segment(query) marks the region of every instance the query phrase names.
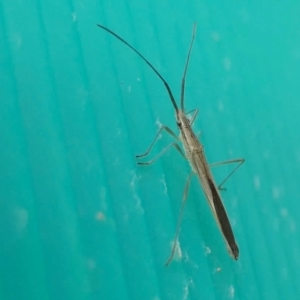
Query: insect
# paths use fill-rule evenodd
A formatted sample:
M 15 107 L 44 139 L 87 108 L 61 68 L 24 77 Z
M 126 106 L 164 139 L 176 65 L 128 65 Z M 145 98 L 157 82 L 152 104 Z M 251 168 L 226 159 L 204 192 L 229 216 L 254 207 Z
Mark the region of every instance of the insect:
M 181 206 L 177 223 L 174 241 L 170 255 L 165 265 L 168 266 L 172 260 L 176 251 L 177 243 L 185 205 L 191 180 L 193 175 L 197 175 L 216 221 L 225 241 L 229 253 L 236 261 L 239 256 L 239 250 L 225 209 L 221 199 L 219 191 L 223 185 L 227 180 L 245 161 L 243 158 L 230 160 L 209 165 L 205 155 L 203 146 L 194 132 L 191 127 L 198 113 L 198 108 L 188 113 L 185 112 L 184 101 L 185 86 L 186 76 L 192 49 L 196 33 L 196 22 L 193 28 L 192 37 L 187 56 L 181 84 L 181 88 L 180 107 L 179 107 L 167 82 L 152 64 L 137 50 L 121 37 L 103 25 L 97 24 L 98 26 L 112 35 L 122 42 L 137 54 L 155 73 L 163 83 L 167 91 L 175 111 L 176 122 L 180 133 L 178 137 L 168 126 L 162 126 L 159 130 L 150 146 L 144 154 L 135 156 L 139 159 L 148 156 L 159 137 L 161 132 L 165 131 L 173 137 L 176 141 L 180 141 L 183 144 L 184 152 L 177 142 L 172 143 L 161 151 L 158 155 L 148 162 L 138 162 L 139 165 L 147 165 L 151 164 L 170 149 L 175 148 L 184 158 L 188 160 L 192 170 L 188 177 L 186 182 Z M 236 166 L 222 182 L 219 186 L 217 186 L 211 172 L 210 167 L 233 163 L 237 164 Z M 187 117 L 191 114 L 190 118 Z

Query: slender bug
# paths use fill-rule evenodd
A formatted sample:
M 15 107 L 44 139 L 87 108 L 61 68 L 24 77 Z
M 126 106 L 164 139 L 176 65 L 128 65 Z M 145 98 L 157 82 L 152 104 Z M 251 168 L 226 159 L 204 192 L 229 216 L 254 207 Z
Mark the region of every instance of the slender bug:
M 228 179 L 245 161 L 243 158 L 239 159 L 230 160 L 209 165 L 205 156 L 203 146 L 193 131 L 191 127 L 198 113 L 198 109 L 195 109 L 190 119 L 185 112 L 184 103 L 185 81 L 191 52 L 196 32 L 196 23 L 194 23 L 192 38 L 190 45 L 186 61 L 181 84 L 181 88 L 180 109 L 178 106 L 167 82 L 149 61 L 131 45 L 118 35 L 103 25 L 97 24 L 98 26 L 112 35 L 122 42 L 132 50 L 151 68 L 164 84 L 174 108 L 175 112 L 177 126 L 180 132 L 179 137 L 169 128 L 165 126 L 161 127 L 155 137 L 148 149 L 144 154 L 135 156 L 139 159 L 146 156 L 150 153 L 160 134 L 163 130 L 172 136 L 177 141 L 181 141 L 184 149 L 184 152 L 177 142 L 172 143 L 164 149 L 150 161 L 146 162 L 138 162 L 139 165 L 148 165 L 154 162 L 171 148 L 175 148 L 183 157 L 189 161 L 192 170 L 186 181 L 182 202 L 177 223 L 175 236 L 170 256 L 166 262 L 167 267 L 174 257 L 182 219 L 191 179 L 193 175 L 197 175 L 201 184 L 213 214 L 223 236 L 230 255 L 236 260 L 239 258 L 239 252 L 229 220 L 218 190 L 222 190 L 222 186 Z M 235 163 L 238 164 L 221 183 L 219 186 L 216 185 L 209 167 Z

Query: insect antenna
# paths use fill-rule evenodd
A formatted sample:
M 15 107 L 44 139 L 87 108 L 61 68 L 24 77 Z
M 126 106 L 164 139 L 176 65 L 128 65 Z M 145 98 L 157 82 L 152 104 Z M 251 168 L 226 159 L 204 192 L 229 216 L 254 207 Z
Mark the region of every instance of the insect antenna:
M 164 84 L 166 88 L 172 103 L 177 114 L 178 110 L 178 107 L 176 103 L 175 99 L 171 90 L 168 83 L 166 81 L 162 76 L 150 62 L 137 50 L 121 37 L 117 34 L 104 26 L 100 24 L 97 24 L 97 26 L 101 28 L 117 38 L 119 40 L 122 42 L 135 52 L 137 55 L 141 57 L 144 62 L 149 66 L 162 81 Z
M 181 88 L 181 103 L 180 101 L 181 107 L 181 109 L 184 113 L 184 101 L 185 83 L 186 75 L 190 58 L 191 51 L 193 46 L 194 39 L 196 34 L 196 21 L 194 24 L 192 38 L 186 61 L 185 67 L 182 79 Z

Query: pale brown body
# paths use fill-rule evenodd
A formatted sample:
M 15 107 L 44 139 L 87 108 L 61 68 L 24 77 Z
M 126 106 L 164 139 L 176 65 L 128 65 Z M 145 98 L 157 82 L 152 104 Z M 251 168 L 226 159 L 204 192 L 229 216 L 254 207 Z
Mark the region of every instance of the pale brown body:
M 228 217 L 212 175 L 207 161 L 204 152 L 203 146 L 194 133 L 191 128 L 190 121 L 182 111 L 179 109 L 176 115 L 177 125 L 180 131 L 180 136 L 185 150 L 186 156 L 189 161 L 193 171 L 197 175 L 202 186 L 214 216 L 226 242 L 229 253 L 233 258 L 237 260 L 239 255 L 239 250 L 235 240 L 234 236 Z

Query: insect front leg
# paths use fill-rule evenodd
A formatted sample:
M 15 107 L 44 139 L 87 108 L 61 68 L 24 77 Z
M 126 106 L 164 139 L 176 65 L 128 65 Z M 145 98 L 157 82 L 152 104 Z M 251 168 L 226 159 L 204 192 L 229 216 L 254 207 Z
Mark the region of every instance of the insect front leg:
M 136 155 L 136 159 L 137 157 L 138 159 L 146 156 L 150 153 L 155 143 L 158 141 L 160 133 L 164 130 L 174 138 L 179 141 L 180 139 L 170 128 L 166 126 L 162 126 L 157 133 L 154 139 L 145 153 L 140 155 Z M 173 147 L 186 159 L 185 153 L 183 151 L 178 144 L 179 143 L 174 142 L 170 144 L 165 148 L 157 155 L 151 160 L 147 162 L 138 162 L 138 165 L 149 165 L 156 161 L 156 160 Z
M 190 119 L 190 126 L 192 126 L 198 114 L 199 110 L 200 109 L 194 109 L 190 111 L 185 115 L 189 115 L 192 114 L 191 118 Z M 199 136 L 201 135 L 201 133 L 200 131 L 197 135 L 197 136 L 199 140 Z
M 193 110 L 187 113 L 187 115 L 191 114 L 192 112 L 193 114 L 190 120 L 190 125 L 192 126 L 194 121 L 195 121 L 196 118 L 198 114 L 199 110 L 200 109 L 193 109 Z

